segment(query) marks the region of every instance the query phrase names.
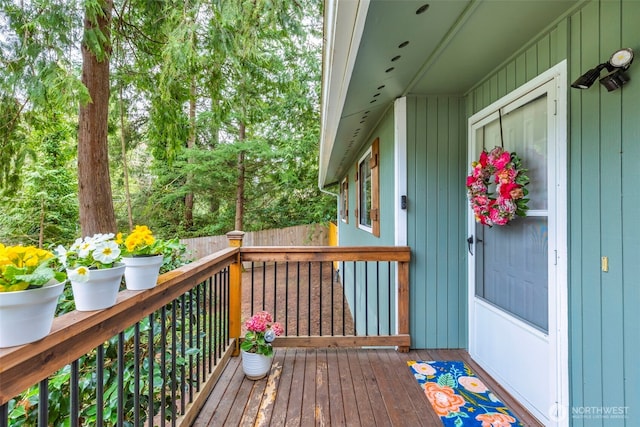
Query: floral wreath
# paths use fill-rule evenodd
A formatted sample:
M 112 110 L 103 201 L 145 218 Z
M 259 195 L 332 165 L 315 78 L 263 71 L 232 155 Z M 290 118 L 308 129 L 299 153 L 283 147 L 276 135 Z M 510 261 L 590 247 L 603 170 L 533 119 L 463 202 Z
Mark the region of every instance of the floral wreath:
M 529 178 L 524 174 L 528 170 L 523 168 L 521 160 L 515 153 L 511 153 L 500 147 L 496 147 L 489 153 L 484 148 L 478 161 L 471 162 L 472 170 L 466 180 L 466 184 L 471 206 L 477 222 L 487 226 L 498 225 L 505 225 L 517 216 L 525 216 L 528 209 L 527 203 L 529 199 L 525 198 L 529 191 L 525 187 L 529 182 Z M 489 187 L 492 183 L 496 184 L 495 193 L 497 193 L 497 198 L 489 191 Z

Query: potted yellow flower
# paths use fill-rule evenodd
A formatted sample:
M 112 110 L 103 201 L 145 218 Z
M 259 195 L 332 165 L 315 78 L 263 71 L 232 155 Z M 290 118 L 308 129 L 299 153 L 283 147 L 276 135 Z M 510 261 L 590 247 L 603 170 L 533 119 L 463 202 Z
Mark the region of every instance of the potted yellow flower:
M 118 234 L 116 241 L 121 245 L 123 257 L 122 260 L 126 266 L 125 273 L 125 280 L 127 289 L 134 290 L 140 290 L 149 289 L 155 287 L 163 260 L 164 242 L 155 238 L 151 230 L 145 225 L 136 225 L 134 229 L 129 235 L 125 236 L 121 233 Z
M 8 347 L 20 345 L 36 341 L 46 336 L 50 332 L 59 296 L 63 291 L 66 278 L 65 273 L 56 269 L 55 264 L 56 260 L 53 253 L 33 246 L 6 246 L 0 243 L 0 347 Z
M 76 309 L 80 311 L 92 311 L 110 307 L 115 304 L 125 267 L 121 261 L 121 250 L 115 240 L 115 236 L 112 232 L 107 234 L 97 234 L 83 238 L 79 238 L 67 249 L 62 246 L 56 247 L 56 252 L 60 260 L 67 270 L 68 277 L 71 282 Z

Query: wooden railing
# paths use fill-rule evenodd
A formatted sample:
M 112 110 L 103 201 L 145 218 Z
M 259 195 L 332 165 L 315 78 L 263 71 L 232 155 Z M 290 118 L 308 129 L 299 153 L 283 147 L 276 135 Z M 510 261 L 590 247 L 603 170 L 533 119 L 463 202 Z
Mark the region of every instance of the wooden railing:
M 243 319 L 256 311 L 266 309 L 274 313 L 275 320 L 284 324 L 286 335 L 275 340 L 274 345 L 281 347 L 346 347 L 369 346 L 397 346 L 399 351 L 408 351 L 410 345 L 409 326 L 409 286 L 408 277 L 410 254 L 408 247 L 242 247 L 241 258 L 244 263 L 258 263 L 259 273 L 250 275 L 251 279 L 242 283 L 243 296 L 248 292 L 256 295 L 254 281 L 258 282 L 258 297 L 243 314 Z M 264 270 L 269 262 L 273 272 L 280 272 L 279 276 L 267 279 Z M 271 297 L 259 298 L 266 288 L 271 288 Z M 380 269 L 385 270 L 381 278 Z M 295 280 L 288 280 L 291 275 Z
M 266 299 L 251 301 L 249 290 L 255 286 L 254 280 L 241 280 L 256 272 L 243 270 L 243 263 L 257 269 L 274 268 L 274 272 L 284 265 L 296 270 L 301 265 L 308 267 L 306 277 L 311 277 L 315 264 L 320 271 L 329 272 L 327 283 L 320 272 L 319 289 L 331 289 L 333 297 L 316 300 L 310 291 L 304 295 L 309 304 L 308 314 L 315 310 L 332 316 L 338 309 L 333 305 L 333 301 L 347 301 L 347 305 L 339 308 L 349 315 L 338 316 L 343 323 L 351 315 L 350 330 L 333 326 L 318 333 L 305 333 L 295 326 L 274 342 L 278 346 L 330 347 L 337 346 L 395 346 L 401 351 L 409 349 L 409 270 L 410 250 L 403 247 L 242 247 L 242 232 L 231 232 L 229 236 L 230 247 L 161 276 L 156 287 L 146 291 L 121 291 L 116 306 L 104 310 L 92 312 L 72 312 L 55 319 L 51 334 L 40 341 L 22 346 L 0 350 L 0 427 L 8 425 L 8 402 L 39 382 L 40 388 L 47 387 L 47 379 L 59 370 L 99 348 L 107 341 L 123 335 L 124 331 L 150 317 L 166 316 L 175 305 L 184 305 L 184 296 L 195 294 L 199 286 L 204 286 L 204 299 L 212 300 L 211 282 L 225 280 L 225 288 L 222 308 L 205 302 L 200 305 L 226 313 L 210 313 L 217 323 L 213 331 L 204 324 L 195 331 L 197 361 L 189 365 L 186 383 L 179 385 L 178 395 L 189 395 L 182 408 L 161 409 L 149 401 L 138 425 L 146 422 L 150 425 L 190 425 L 230 357 L 237 354 L 242 333 L 242 321 L 255 311 L 261 309 L 273 310 L 279 322 L 278 312 L 292 313 L 301 306 L 300 300 L 288 297 L 294 293 L 290 285 L 301 286 L 280 275 L 280 280 L 262 282 L 262 293 L 267 285 L 278 291 L 283 288 L 286 296 L 274 294 L 271 307 Z M 162 358 L 166 353 L 175 357 L 175 351 L 159 349 L 160 356 L 149 355 L 148 363 L 171 364 Z M 39 426 L 48 425 L 46 409 L 47 401 L 41 392 Z M 376 313 L 383 298 L 391 298 L 393 304 L 385 303 L 387 313 L 382 317 Z M 215 339 L 223 346 L 213 350 L 214 357 L 206 356 L 209 341 L 209 351 Z M 83 424 L 74 413 L 71 425 Z M 166 399 L 176 406 L 174 389 L 172 395 Z M 118 423 L 122 423 L 122 409 L 118 407 Z M 98 397 L 92 404 L 98 406 L 102 400 Z M 367 283 L 377 283 L 370 291 Z M 148 384 L 141 384 L 142 388 L 154 388 Z M 384 316 L 384 323 L 374 323 Z M 103 392 L 99 383 L 97 394 Z M 332 304 L 326 307 L 328 298 Z
M 117 425 L 122 425 L 124 417 L 135 425 L 164 425 L 168 417 L 171 425 L 190 422 L 193 407 L 199 408 L 199 399 L 204 399 L 236 347 L 234 340 L 230 337 L 231 317 L 229 313 L 230 288 L 229 273 L 231 266 L 239 263 L 239 248 L 228 248 L 160 276 L 156 287 L 146 291 L 120 291 L 115 307 L 89 312 L 71 312 L 54 319 L 51 333 L 38 342 L 0 350 L 0 426 L 9 426 L 9 401 L 39 383 L 38 426 L 50 425 L 47 407 L 49 403 L 47 379 L 63 368 L 71 370 L 68 392 L 70 426 L 93 425 L 82 416 L 86 412 L 97 414 L 95 425 L 103 426 L 103 419 L 100 415 L 105 408 L 105 395 L 110 391 L 102 389 L 108 379 L 103 377 L 104 367 L 118 365 L 117 402 Z M 96 360 L 95 365 L 83 369 L 94 369 L 92 385 L 95 389 L 88 401 L 81 401 L 80 394 L 78 361 L 90 356 Z M 147 339 L 139 331 L 141 323 L 145 323 L 149 334 L 146 351 L 131 369 L 137 372 L 123 372 L 122 359 L 140 351 L 139 338 Z M 123 331 L 133 327 L 136 343 L 127 347 L 116 344 L 118 355 L 105 355 L 104 344 L 111 340 L 120 341 Z M 139 370 L 147 370 L 146 380 L 135 381 L 134 390 L 123 390 L 123 377 L 139 376 Z M 166 344 L 168 336 L 179 328 L 181 337 L 169 339 L 172 343 L 180 342 L 179 348 L 161 347 L 154 349 L 153 344 L 156 340 Z M 167 317 L 176 322 L 175 308 L 180 310 L 181 326 L 169 326 L 170 332 L 161 329 Z M 223 304 L 211 302 L 215 284 L 219 287 L 216 297 Z M 19 406 L 34 406 L 31 401 L 13 402 Z M 132 414 L 124 414 L 125 403 L 130 407 L 133 400 Z M 163 316 L 160 327 L 152 320 Z

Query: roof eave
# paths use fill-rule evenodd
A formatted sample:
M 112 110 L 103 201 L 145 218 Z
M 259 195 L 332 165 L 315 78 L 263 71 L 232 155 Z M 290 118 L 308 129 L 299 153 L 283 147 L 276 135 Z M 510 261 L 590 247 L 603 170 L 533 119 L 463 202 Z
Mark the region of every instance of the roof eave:
M 327 172 L 336 137 L 337 131 L 354 67 L 367 16 L 370 0 L 345 1 L 333 0 L 326 0 L 324 12 L 324 37 L 323 60 L 321 122 L 319 170 L 318 184 L 320 188 L 326 187 Z

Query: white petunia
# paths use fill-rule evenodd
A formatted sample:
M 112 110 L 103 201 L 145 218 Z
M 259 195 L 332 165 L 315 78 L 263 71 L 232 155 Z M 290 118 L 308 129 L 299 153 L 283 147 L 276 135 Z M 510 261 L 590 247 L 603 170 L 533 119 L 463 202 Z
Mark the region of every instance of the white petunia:
M 96 244 L 110 240 L 114 238 L 116 236 L 112 233 L 103 234 L 101 233 L 97 233 L 99 234 L 95 234 L 92 238 L 92 241 Z
M 87 241 L 85 238 L 85 241 L 80 244 L 78 250 L 78 256 L 81 258 L 85 258 L 89 256 L 91 252 L 92 251 L 96 248 L 95 244 L 91 241 Z
M 74 251 L 74 252 L 78 251 L 83 242 L 83 239 L 81 238 L 77 238 L 74 243 L 70 246 L 70 251 Z
M 58 246 L 54 251 L 60 260 L 60 261 L 65 267 L 67 264 L 67 252 L 65 248 L 61 245 L 58 245 Z
M 89 280 L 90 272 L 89 268 L 82 266 L 72 270 L 67 270 L 69 280 L 76 282 L 86 282 Z
M 105 264 L 113 263 L 120 255 L 121 250 L 115 242 L 110 241 L 108 242 L 101 242 L 97 244 L 93 253 L 93 256 L 95 260 Z

